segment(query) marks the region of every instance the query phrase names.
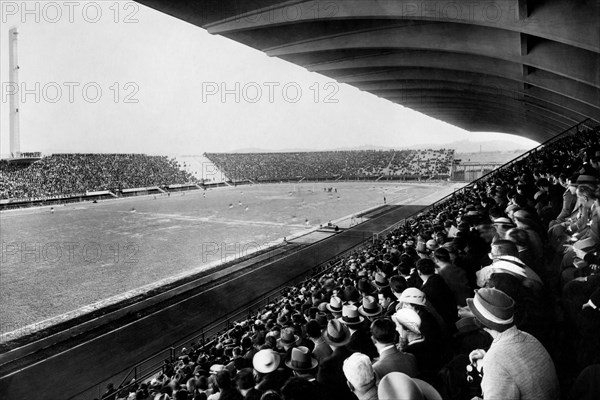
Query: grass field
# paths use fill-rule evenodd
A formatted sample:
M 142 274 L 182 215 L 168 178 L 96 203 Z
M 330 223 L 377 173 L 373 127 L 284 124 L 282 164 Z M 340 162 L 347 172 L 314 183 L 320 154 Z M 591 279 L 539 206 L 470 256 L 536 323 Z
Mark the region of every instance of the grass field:
M 453 188 L 449 184 L 353 183 L 275 184 L 233 187 L 173 194 L 169 196 L 145 197 L 105 201 L 97 204 L 83 203 L 55 207 L 53 213 L 48 207 L 5 212 L 1 214 L 1 228 L 2 257 L 0 265 L 0 334 L 5 334 L 42 321 L 135 289 L 144 288 L 175 276 L 195 272 L 229 257 L 241 255 L 302 231 L 383 203 L 383 196 L 392 204 L 428 204 L 451 192 Z M 324 192 L 324 187 L 336 187 L 338 192 Z

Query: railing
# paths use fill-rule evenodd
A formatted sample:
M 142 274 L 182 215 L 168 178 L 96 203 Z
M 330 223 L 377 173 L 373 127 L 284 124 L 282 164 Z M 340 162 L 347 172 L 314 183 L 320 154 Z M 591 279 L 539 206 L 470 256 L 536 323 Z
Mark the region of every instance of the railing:
M 439 200 L 421 210 L 383 230 L 376 235 L 366 238 L 359 244 L 339 254 L 332 260 L 326 261 L 312 268 L 310 272 L 302 274 L 281 285 L 247 306 L 232 313 L 227 314 L 217 322 L 203 327 L 184 338 L 179 340 L 164 350 L 129 368 L 128 372 L 122 379 L 121 388 L 126 389 L 133 384 L 125 384 L 133 379 L 139 382 L 160 372 L 166 355 L 171 362 L 175 360 L 176 355 L 181 353 L 182 348 L 192 342 L 200 343 L 201 347 L 205 349 L 216 342 L 233 327 L 235 322 L 243 318 L 247 319 L 266 305 L 280 299 L 282 289 L 298 283 L 302 283 L 309 279 L 318 278 L 340 264 L 348 255 L 359 251 L 375 242 L 379 236 L 393 231 L 411 219 L 444 202 L 458 193 L 468 190 L 478 183 L 486 180 L 493 174 L 540 150 L 569 133 L 575 134 L 580 126 L 584 126 L 591 119 L 586 119 L 525 153 L 509 161 L 502 166 Z M 100 393 L 101 387 L 107 380 L 95 384 L 72 398 L 79 398 L 85 393 L 96 392 Z M 120 372 L 128 371 L 127 367 Z M 305 276 L 304 280 L 299 279 Z

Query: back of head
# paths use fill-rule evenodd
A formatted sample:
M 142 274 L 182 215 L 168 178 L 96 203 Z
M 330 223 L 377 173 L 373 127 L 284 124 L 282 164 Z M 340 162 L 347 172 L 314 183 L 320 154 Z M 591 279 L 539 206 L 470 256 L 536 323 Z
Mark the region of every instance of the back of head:
M 381 318 L 376 320 L 372 323 L 370 328 L 371 336 L 380 343 L 385 344 L 390 344 L 395 343 L 396 337 L 396 327 L 394 322 L 389 318 Z
M 319 324 L 316 320 L 310 320 L 306 325 L 306 332 L 308 336 L 315 339 L 321 336 L 321 328 Z
M 246 390 L 250 389 L 255 386 L 256 383 L 255 380 L 252 368 L 245 368 L 237 372 L 235 377 L 235 381 L 238 389 L 242 390 Z
M 420 259 L 416 264 L 417 270 L 423 275 L 433 275 L 435 272 L 436 265 L 433 260 L 429 259 Z
M 391 277 L 389 282 L 392 292 L 397 293 L 402 293 L 408 286 L 406 279 L 404 277 L 397 275 Z
M 320 397 L 316 385 L 312 382 L 308 380 L 309 376 L 295 376 L 290 378 L 282 388 L 282 394 L 284 400 L 314 400 Z
M 219 372 L 218 372 L 216 376 L 216 382 L 218 386 L 221 390 L 230 388 L 232 386 L 231 377 L 231 376 L 228 370 L 224 370 Z
M 382 296 L 385 298 L 394 298 L 394 295 L 391 288 L 388 286 L 379 289 L 378 294 L 384 295 Z
M 451 261 L 449 251 L 445 248 L 441 247 L 434 251 L 434 256 L 438 261 L 445 262 L 449 262 Z

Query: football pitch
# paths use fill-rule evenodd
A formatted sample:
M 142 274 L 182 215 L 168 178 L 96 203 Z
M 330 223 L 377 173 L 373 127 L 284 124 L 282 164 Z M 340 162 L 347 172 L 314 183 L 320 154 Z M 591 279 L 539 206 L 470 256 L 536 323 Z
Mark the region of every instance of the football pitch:
M 351 216 L 362 210 L 383 205 L 384 196 L 388 204 L 429 204 L 453 191 L 454 186 L 447 184 L 416 184 L 369 182 L 329 182 L 321 183 L 247 185 L 164 195 L 112 200 L 96 203 L 83 203 L 12 211 L 1 213 L 0 314 L 0 338 L 12 337 L 15 332 L 27 326 L 28 330 L 46 326 L 48 319 L 67 313 L 84 312 L 95 303 L 136 290 L 140 291 L 204 269 L 228 259 L 245 255 L 324 224 L 347 217 L 340 225 L 348 224 Z

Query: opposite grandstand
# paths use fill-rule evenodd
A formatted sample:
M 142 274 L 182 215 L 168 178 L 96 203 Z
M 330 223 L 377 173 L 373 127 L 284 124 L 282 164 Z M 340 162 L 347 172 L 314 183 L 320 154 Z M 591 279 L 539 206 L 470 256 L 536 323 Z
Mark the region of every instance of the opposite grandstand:
M 181 170 L 175 160 L 162 156 L 150 156 L 142 154 L 53 154 L 31 164 L 27 166 L 0 161 L 0 199 L 40 198 L 61 195 L 69 195 L 83 192 L 108 190 L 117 193 L 124 189 L 132 188 L 191 183 L 197 181 L 193 176 Z
M 424 150 L 378 151 L 339 151 L 317 152 L 275 153 L 209 153 L 205 154 L 226 176 L 235 181 L 251 180 L 260 182 L 271 181 L 309 179 L 375 179 L 379 178 L 413 180 L 420 179 L 446 179 L 450 177 L 454 154 L 454 150 L 448 149 L 434 150 L 428 149 Z

